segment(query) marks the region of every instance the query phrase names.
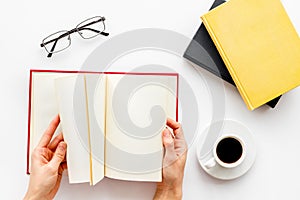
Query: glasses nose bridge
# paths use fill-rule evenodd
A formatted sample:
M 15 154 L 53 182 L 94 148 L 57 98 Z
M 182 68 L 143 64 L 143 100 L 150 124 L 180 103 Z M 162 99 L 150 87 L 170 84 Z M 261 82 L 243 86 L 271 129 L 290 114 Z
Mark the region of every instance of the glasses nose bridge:
M 68 31 L 67 30 L 68 36 L 69 39 L 71 37 L 69 36 L 73 33 L 78 32 L 78 31 L 77 27 L 76 27 L 72 29 Z

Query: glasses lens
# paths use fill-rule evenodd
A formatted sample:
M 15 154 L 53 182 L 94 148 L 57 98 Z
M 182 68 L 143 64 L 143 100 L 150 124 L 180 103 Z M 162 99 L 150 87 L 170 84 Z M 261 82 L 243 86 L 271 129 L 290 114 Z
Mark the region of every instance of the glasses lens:
M 98 16 L 86 20 L 77 25 L 76 29 L 77 27 L 78 32 L 82 38 L 87 39 L 92 38 L 98 35 L 105 30 L 104 18 L 99 16 Z
M 68 31 L 60 31 L 58 32 L 53 34 L 44 39 L 42 43 L 48 53 L 55 53 L 63 50 L 69 47 L 71 43 L 70 35 L 69 35 Z

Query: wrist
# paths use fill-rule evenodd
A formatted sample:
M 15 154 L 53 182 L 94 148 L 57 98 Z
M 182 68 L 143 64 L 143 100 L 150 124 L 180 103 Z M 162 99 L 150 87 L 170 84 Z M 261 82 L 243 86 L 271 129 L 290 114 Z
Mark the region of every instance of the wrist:
M 28 193 L 27 193 L 24 198 L 23 200 L 34 200 L 41 199 L 36 195 L 32 195 Z
M 46 199 L 48 198 L 44 197 L 37 192 L 32 192 L 28 191 L 25 196 L 23 200 L 48 200 Z
M 182 184 L 174 186 L 170 185 L 166 185 L 162 183 L 158 183 L 157 186 L 156 192 L 154 198 L 156 200 L 162 200 L 166 199 L 166 200 L 170 199 L 175 200 L 181 200 L 182 198 Z

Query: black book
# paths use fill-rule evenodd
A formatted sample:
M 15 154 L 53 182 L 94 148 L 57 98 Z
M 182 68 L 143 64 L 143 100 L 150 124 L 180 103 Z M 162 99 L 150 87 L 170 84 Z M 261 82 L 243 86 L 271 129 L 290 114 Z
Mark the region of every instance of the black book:
M 203 23 L 202 23 L 185 52 L 183 56 L 185 58 L 205 69 L 235 86 L 235 84 L 229 72 L 212 40 Z M 266 103 L 270 107 L 274 108 L 278 102 L 281 96 L 280 96 Z M 226 2 L 227 1 L 221 0 L 215 0 L 210 10 Z

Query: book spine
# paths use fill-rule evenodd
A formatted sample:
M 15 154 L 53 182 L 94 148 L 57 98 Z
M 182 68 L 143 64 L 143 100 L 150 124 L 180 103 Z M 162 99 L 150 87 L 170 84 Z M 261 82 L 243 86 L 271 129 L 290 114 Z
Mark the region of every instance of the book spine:
M 33 71 L 31 70 L 30 70 L 29 87 L 29 95 L 28 99 L 29 97 L 28 104 L 28 124 L 27 141 L 27 159 L 26 172 L 29 176 L 30 172 L 30 153 L 31 155 L 30 148 L 30 139 L 31 135 L 30 137 L 31 131 L 31 109 L 32 91 L 33 93 L 32 88 L 32 75 Z
M 235 71 L 225 53 L 220 42 L 218 40 L 214 32 L 209 24 L 208 20 L 207 20 L 205 15 L 203 16 L 201 16 L 201 18 L 209 34 L 213 41 L 227 68 L 230 74 L 236 85 L 238 90 L 247 106 L 248 109 L 250 110 L 254 110 L 255 108 L 250 101 L 238 78 L 236 75 Z

